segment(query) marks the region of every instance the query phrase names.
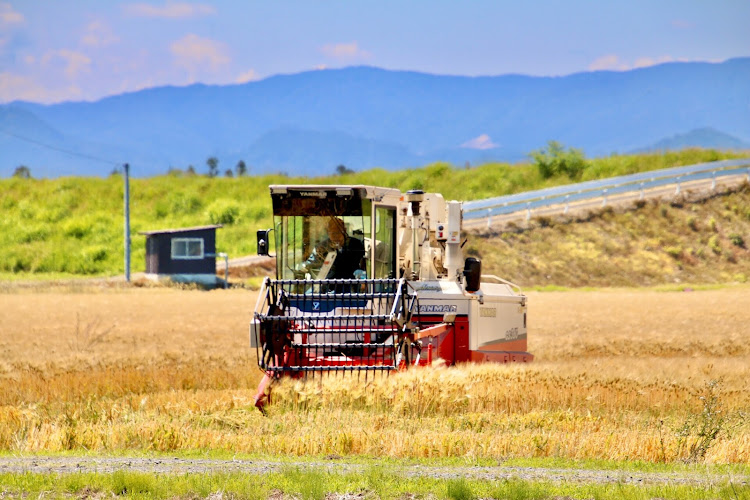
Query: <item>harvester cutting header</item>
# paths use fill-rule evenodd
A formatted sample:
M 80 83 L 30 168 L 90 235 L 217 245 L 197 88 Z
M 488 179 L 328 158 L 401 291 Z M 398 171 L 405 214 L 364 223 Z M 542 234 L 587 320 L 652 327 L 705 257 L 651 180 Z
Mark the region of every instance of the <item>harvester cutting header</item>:
M 250 331 L 250 344 L 258 350 L 259 367 L 266 373 L 255 402 L 262 409 L 268 382 L 283 375 L 299 376 L 332 371 L 382 372 L 442 360 L 447 366 L 462 362 L 528 362 L 534 358 L 527 350 L 526 299 L 519 287 L 499 277 L 481 274 L 481 261 L 472 257 L 464 259 L 461 240 L 462 202 L 445 200 L 441 195 L 414 190 L 403 194 L 397 189 L 358 185 L 271 185 L 275 228 L 258 232 L 258 254 L 268 255 L 270 236 L 275 238 L 277 279 L 266 278 L 257 303 Z

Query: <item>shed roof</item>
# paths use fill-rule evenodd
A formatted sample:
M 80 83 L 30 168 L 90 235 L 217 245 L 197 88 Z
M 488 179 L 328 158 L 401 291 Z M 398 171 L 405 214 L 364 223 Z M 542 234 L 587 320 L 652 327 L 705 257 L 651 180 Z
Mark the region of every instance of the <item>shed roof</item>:
M 219 224 L 217 225 L 211 225 L 201 226 L 186 228 L 164 229 L 163 230 L 145 231 L 139 232 L 138 234 L 149 236 L 152 235 L 162 234 L 181 233 L 186 232 L 201 231 L 211 229 L 215 229 L 223 227 L 223 225 Z

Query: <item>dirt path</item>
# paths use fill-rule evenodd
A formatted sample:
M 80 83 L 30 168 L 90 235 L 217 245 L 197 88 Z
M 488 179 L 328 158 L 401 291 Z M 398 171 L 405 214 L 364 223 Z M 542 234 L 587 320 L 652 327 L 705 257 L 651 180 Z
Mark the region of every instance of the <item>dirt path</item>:
M 123 471 L 165 474 L 239 473 L 260 474 L 279 472 L 291 467 L 306 470 L 323 470 L 327 472 L 342 474 L 364 472 L 371 466 L 351 463 L 336 459 L 324 462 L 277 462 L 258 460 L 227 460 L 209 459 L 100 457 L 6 457 L 0 459 L 0 473 L 20 474 L 24 473 L 47 474 L 108 473 Z M 730 483 L 741 486 L 750 485 L 750 476 L 704 474 L 697 472 L 626 472 L 614 470 L 546 468 L 503 466 L 488 467 L 484 466 L 438 466 L 415 465 L 401 468 L 399 472 L 406 477 L 425 477 L 441 479 L 451 479 L 462 478 L 484 480 L 512 480 L 566 482 L 601 484 L 614 483 L 642 485 L 659 484 L 684 485 L 705 487 Z

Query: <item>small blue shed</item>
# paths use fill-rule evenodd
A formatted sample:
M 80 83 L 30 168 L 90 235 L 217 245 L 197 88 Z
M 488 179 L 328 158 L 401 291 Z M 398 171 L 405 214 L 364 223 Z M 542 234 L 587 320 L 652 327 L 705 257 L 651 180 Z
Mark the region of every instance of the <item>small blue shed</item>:
M 146 236 L 146 276 L 151 279 L 161 279 L 168 278 L 175 282 L 188 283 L 196 283 L 206 286 L 215 286 L 219 283 L 219 279 L 216 275 L 216 230 L 223 225 L 209 225 L 197 227 L 148 231 L 138 233 Z

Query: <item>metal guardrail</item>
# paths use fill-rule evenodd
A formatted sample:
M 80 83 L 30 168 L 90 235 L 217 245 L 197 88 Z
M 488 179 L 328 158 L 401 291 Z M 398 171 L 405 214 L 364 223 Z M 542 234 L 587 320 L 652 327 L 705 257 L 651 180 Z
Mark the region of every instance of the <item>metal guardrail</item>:
M 682 183 L 712 178 L 712 188 L 716 187 L 716 178 L 746 174 L 750 182 L 750 158 L 735 160 L 727 160 L 651 171 L 636 174 L 574 184 L 486 199 L 467 202 L 463 204 L 464 220 L 488 218 L 498 215 L 504 215 L 524 211 L 530 216 L 531 210 L 554 205 L 566 205 L 565 213 L 570 203 L 588 199 L 603 198 L 603 205 L 607 204 L 607 197 L 624 193 L 640 191 L 642 199 L 646 190 L 662 186 L 675 185 L 677 194 L 679 194 Z

